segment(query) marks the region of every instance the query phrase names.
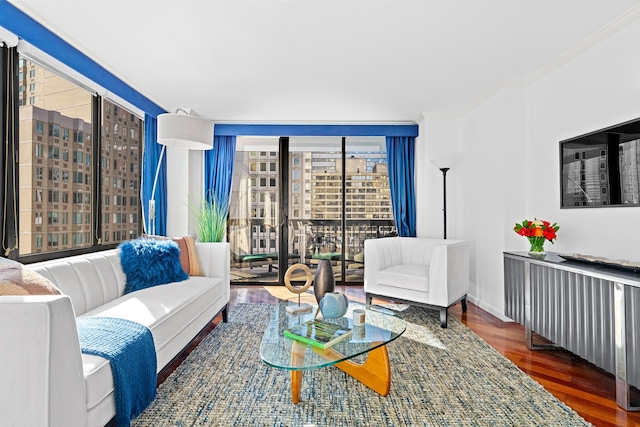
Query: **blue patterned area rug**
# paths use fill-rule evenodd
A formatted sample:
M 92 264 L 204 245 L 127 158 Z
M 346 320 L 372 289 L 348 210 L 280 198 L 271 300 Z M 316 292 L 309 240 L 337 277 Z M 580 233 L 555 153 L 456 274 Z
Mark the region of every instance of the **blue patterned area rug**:
M 392 372 L 391 391 L 387 397 L 382 397 L 334 367 L 304 372 L 299 405 L 292 405 L 290 372 L 269 367 L 262 363 L 259 354 L 260 341 L 275 306 L 268 304 L 242 304 L 230 313 L 229 323 L 217 326 L 161 386 L 153 403 L 133 422 L 132 426 L 439 426 L 589 426 L 587 422 L 502 356 L 455 318 L 450 317 L 448 329 L 439 328 L 439 312 L 411 306 L 402 313 L 409 325 L 405 334 L 388 346 Z

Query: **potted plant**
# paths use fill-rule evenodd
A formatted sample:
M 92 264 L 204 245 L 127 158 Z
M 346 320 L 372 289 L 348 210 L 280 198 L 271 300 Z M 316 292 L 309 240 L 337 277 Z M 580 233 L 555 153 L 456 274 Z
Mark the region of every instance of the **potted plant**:
M 200 242 L 223 242 L 226 232 L 228 211 L 220 204 L 216 201 L 215 197 L 210 196 L 205 198 L 202 202 L 200 208 L 190 207 L 195 217 L 198 231 L 198 237 Z
M 553 244 L 560 227 L 555 223 L 552 224 L 548 221 L 533 219 L 535 221 L 525 220 L 521 223 L 516 223 L 514 229 L 516 233 L 527 238 L 530 243 L 530 248 L 529 253 L 536 255 L 544 255 L 544 242 L 549 241 Z

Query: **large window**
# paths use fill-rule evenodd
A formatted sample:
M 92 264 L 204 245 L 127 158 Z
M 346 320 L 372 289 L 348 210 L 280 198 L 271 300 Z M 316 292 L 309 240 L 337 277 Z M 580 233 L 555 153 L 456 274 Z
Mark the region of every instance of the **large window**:
M 83 176 L 92 177 L 92 163 L 76 162 L 77 157 L 92 159 L 92 144 L 79 145 L 69 140 L 69 133 L 82 132 L 88 136 L 92 135 L 93 94 L 25 58 L 19 60 L 21 76 L 29 76 L 29 81 L 20 82 L 21 88 L 32 87 L 31 94 L 36 100 L 32 103 L 23 103 L 19 108 L 19 202 L 20 210 L 19 235 L 19 256 L 86 246 L 93 243 L 69 244 L 68 233 L 90 233 L 94 227 L 89 214 L 89 223 L 60 224 L 57 213 L 74 216 L 91 212 L 91 181 L 84 181 Z M 49 220 L 43 224 L 37 223 L 32 219 L 44 212 Z M 30 197 L 42 189 L 47 198 Z M 39 236 L 47 236 L 42 245 Z M 25 100 L 26 91 L 18 96 Z M 68 156 L 69 152 L 73 153 L 71 162 Z M 42 177 L 41 168 L 47 171 Z M 73 203 L 68 203 L 70 197 Z M 63 173 L 66 180 L 62 180 Z
M 45 254 L 45 258 L 56 257 L 52 252 L 75 250 L 90 250 L 137 237 L 140 233 L 139 204 L 140 157 L 143 126 L 143 121 L 133 113 L 107 99 L 103 99 L 60 75 L 21 56 L 17 64 L 19 81 L 17 86 L 19 155 L 17 203 L 19 207 L 18 237 L 20 257 Z
M 104 131 L 101 137 L 101 148 L 102 182 L 101 191 L 107 203 L 101 207 L 104 220 L 102 224 L 102 243 L 116 243 L 138 237 L 141 230 L 137 220 L 139 207 L 139 194 L 141 139 L 143 131 L 143 121 L 132 113 L 108 100 L 103 100 L 102 107 L 102 123 L 101 127 Z
M 313 270 L 321 258 L 332 261 L 337 281 L 358 283 L 363 281 L 364 253 L 364 240 L 395 234 L 390 196 L 385 139 L 381 137 L 318 137 L 264 138 L 238 137 L 232 185 L 228 234 L 232 255 L 231 273 L 234 283 L 251 283 L 278 282 L 289 264 L 304 263 Z

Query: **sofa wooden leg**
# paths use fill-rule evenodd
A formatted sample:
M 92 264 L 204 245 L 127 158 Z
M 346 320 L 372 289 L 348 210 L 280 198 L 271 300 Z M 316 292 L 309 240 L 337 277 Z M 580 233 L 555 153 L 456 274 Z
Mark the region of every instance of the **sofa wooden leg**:
M 229 322 L 228 321 L 228 307 L 226 304 L 225 306 L 222 310 L 222 321 L 225 323 Z
M 467 311 L 467 299 L 466 294 L 462 299 L 461 301 L 462 311 L 466 313 Z
M 441 328 L 447 328 L 447 308 L 441 308 L 440 311 L 440 318 Z

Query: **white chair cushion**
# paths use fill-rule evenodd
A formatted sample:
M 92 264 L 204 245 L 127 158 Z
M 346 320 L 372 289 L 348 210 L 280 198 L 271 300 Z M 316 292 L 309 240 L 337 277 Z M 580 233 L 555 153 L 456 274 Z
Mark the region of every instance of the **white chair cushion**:
M 379 284 L 389 286 L 425 292 L 428 292 L 429 288 L 429 265 L 411 264 L 402 264 L 393 266 L 379 271 L 378 275 L 379 279 Z

